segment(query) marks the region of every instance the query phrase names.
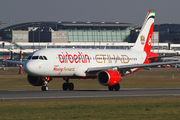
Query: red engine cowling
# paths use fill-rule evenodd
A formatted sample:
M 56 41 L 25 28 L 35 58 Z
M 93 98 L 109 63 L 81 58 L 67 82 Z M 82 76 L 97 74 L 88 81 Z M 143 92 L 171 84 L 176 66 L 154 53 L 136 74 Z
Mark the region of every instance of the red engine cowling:
M 118 71 L 112 70 L 103 70 L 105 71 L 101 71 L 98 75 L 97 78 L 99 83 L 102 85 L 107 86 L 111 86 L 116 84 L 120 82 L 121 78 L 121 76 Z
M 44 81 L 39 77 L 35 77 L 35 76 L 28 75 L 27 78 L 28 81 L 31 85 L 36 86 L 40 86 L 44 85 Z

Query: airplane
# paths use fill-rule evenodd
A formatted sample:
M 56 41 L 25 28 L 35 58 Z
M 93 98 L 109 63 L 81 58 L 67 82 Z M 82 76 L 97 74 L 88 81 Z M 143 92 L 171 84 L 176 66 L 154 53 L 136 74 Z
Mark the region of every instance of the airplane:
M 90 78 L 95 79 L 96 77 L 98 81 L 102 86 L 107 86 L 110 91 L 120 91 L 120 86 L 119 82 L 121 81 L 123 77 L 139 70 L 143 68 L 149 70 L 151 66 L 165 65 L 170 64 L 175 64 L 180 63 L 180 61 L 159 62 L 155 62 L 158 58 L 167 57 L 165 56 L 159 56 L 158 54 L 151 52 L 151 47 L 153 31 L 155 15 L 155 10 L 149 10 L 146 17 L 140 32 L 134 45 L 131 49 L 127 50 L 111 49 L 84 49 L 68 48 L 70 49 L 64 48 L 47 48 L 38 50 L 30 54 L 29 58 L 24 62 L 6 60 L 3 61 L 6 62 L 23 65 L 24 69 L 27 74 L 27 79 L 30 84 L 34 86 L 41 86 L 42 91 L 48 91 L 48 87 L 47 84 L 55 77 L 59 78 L 63 78 L 66 82 L 62 86 L 62 90 L 74 90 L 74 84 L 71 82 L 69 82 L 69 79 L 78 78 Z

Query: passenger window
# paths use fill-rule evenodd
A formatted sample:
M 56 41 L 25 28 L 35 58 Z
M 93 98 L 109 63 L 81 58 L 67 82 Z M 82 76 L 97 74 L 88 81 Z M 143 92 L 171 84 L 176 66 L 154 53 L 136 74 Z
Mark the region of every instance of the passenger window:
M 47 57 L 45 56 L 42 57 L 46 60 L 47 60 Z
M 39 56 L 39 59 L 43 60 L 43 57 L 41 56 Z
M 38 56 L 33 56 L 32 58 L 33 60 L 38 59 Z

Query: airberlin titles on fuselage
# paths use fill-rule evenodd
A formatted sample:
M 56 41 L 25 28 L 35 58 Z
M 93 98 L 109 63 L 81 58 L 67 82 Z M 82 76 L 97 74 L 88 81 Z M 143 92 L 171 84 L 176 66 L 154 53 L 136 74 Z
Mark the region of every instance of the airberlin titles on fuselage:
M 70 54 L 67 52 L 65 52 L 65 55 L 62 51 L 61 53 L 63 54 L 58 54 L 59 59 L 60 63 L 90 63 L 90 59 L 89 55 L 85 54 L 81 53 L 83 52 L 78 52 L 78 54 Z
M 60 63 L 90 63 L 92 59 L 93 60 L 96 60 L 97 63 L 117 63 L 119 60 L 121 63 L 125 63 L 125 64 L 129 63 L 130 60 L 137 60 L 137 58 L 130 58 L 126 55 L 117 55 L 101 54 L 96 54 L 95 57 L 91 57 L 87 54 L 82 53 L 84 52 L 79 52 L 76 54 L 71 54 L 67 52 L 61 52 L 61 54 L 58 54 L 58 56 Z

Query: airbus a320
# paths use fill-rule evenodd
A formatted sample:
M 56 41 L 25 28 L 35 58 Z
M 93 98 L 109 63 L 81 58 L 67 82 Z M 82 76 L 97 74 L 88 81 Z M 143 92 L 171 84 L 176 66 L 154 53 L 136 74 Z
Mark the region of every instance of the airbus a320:
M 41 86 L 42 91 L 47 91 L 48 89 L 47 84 L 55 77 L 61 77 L 66 81 L 62 86 L 62 90 L 73 90 L 75 85 L 71 82 L 69 82 L 69 79 L 76 78 L 97 78 L 98 82 L 102 85 L 107 86 L 110 91 L 114 90 L 116 91 L 120 90 L 120 85 L 119 83 L 125 75 L 127 75 L 139 70 L 142 68 L 146 69 L 150 69 L 151 66 L 180 63 L 180 61 L 158 62 L 154 62 L 159 58 L 164 56 L 158 56 L 158 54 L 151 52 L 151 47 L 153 32 L 154 23 L 155 15 L 155 10 L 149 10 L 146 17 L 140 32 L 134 45 L 131 49 L 127 50 L 111 49 L 79 49 L 71 48 L 73 49 L 59 48 L 51 48 L 41 49 L 36 51 L 31 54 L 25 62 L 21 62 L 8 60 L 3 60 L 7 62 L 23 65 L 25 72 L 28 74 L 27 79 L 30 84 L 34 86 Z

